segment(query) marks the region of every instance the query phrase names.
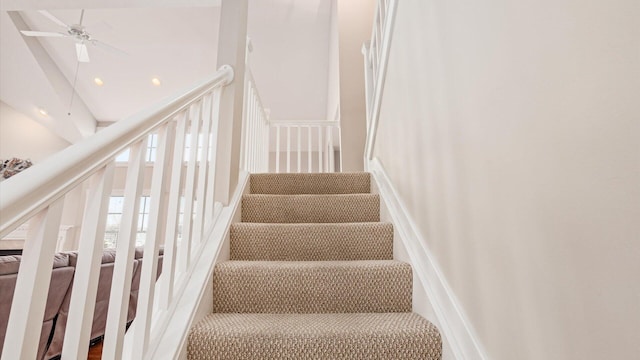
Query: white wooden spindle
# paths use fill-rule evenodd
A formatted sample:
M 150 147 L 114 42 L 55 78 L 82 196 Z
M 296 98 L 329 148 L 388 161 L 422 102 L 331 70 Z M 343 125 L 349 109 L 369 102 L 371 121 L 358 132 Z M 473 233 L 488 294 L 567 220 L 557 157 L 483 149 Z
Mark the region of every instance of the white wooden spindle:
M 335 172 L 335 166 L 334 162 L 335 154 L 333 147 L 333 137 L 331 137 L 329 138 L 328 149 L 329 153 L 328 154 L 329 162 L 328 169 L 329 167 L 329 172 Z
M 250 85 L 251 81 L 249 77 L 249 69 L 245 67 L 245 81 L 243 103 L 243 115 L 241 135 L 242 142 L 240 160 L 241 158 L 242 169 L 247 170 L 248 168 L 248 128 L 249 118 L 248 111 L 249 103 Z
M 324 149 L 327 155 L 325 157 L 325 166 L 326 172 L 334 172 L 331 168 L 331 146 L 330 148 L 331 142 L 331 126 L 326 126 L 325 129 L 327 140 L 325 144 Z
M 297 126 L 297 172 L 300 173 L 302 172 L 301 167 L 301 152 L 302 154 L 301 145 L 301 127 L 299 126 Z
M 255 102 L 255 94 L 252 87 L 250 90 L 250 97 L 249 101 L 250 107 L 250 118 L 249 122 L 250 126 L 250 141 L 249 145 L 250 149 L 250 162 L 249 171 L 254 173 L 255 169 L 255 155 L 256 149 L 255 144 L 256 140 L 255 131 L 256 120 L 255 116 L 256 114 L 255 109 L 256 111 Z
M 276 126 L 276 150 L 275 157 L 276 169 L 276 173 L 280 173 L 280 144 L 281 140 L 280 135 L 280 126 Z
M 291 126 L 287 126 L 287 173 L 290 173 L 291 171 L 291 130 Z
M 222 89 L 218 88 L 213 91 L 212 97 L 211 118 L 210 150 L 209 155 L 209 174 L 208 178 L 207 193 L 211 195 L 205 206 L 205 218 L 204 229 L 208 230 L 216 217 L 213 194 L 215 194 L 215 173 L 217 162 L 218 133 L 220 114 L 220 101 L 222 93 Z
M 262 150 L 263 154 L 262 155 L 262 165 L 261 172 L 265 172 L 265 173 L 269 171 L 269 151 L 270 127 L 267 121 L 266 116 L 263 112 L 263 121 L 262 125 L 263 129 L 263 137 L 262 142 L 263 140 Z
M 322 130 L 322 126 L 318 126 L 318 172 L 322 173 L 323 171 L 324 173 L 323 166 L 323 141 Z
M 91 179 L 91 185 L 87 198 L 80 235 L 78 255 L 69 308 L 78 311 L 69 311 L 61 357 L 65 359 L 82 359 L 87 357 L 93 320 L 101 263 L 101 257 L 104 246 L 104 237 L 109 201 L 112 187 L 115 163 L 111 162 L 95 173 Z
M 193 229 L 194 241 L 196 244 L 202 241 L 206 195 L 208 168 L 208 152 L 210 139 L 211 115 L 211 96 L 205 96 L 202 101 L 202 106 L 200 114 L 202 115 L 202 138 L 201 157 L 198 163 L 198 169 L 197 174 L 198 178 L 197 183 L 197 189 L 196 193 L 197 199 L 195 211 L 195 217 Z
M 339 158 L 340 163 L 339 164 L 339 172 L 342 172 L 342 143 L 341 132 L 341 128 L 342 127 L 338 126 L 338 142 L 339 140 L 338 149 L 340 155 Z
M 307 158 L 308 164 L 307 169 L 308 173 L 312 173 L 312 135 L 311 126 L 307 126 L 307 148 L 308 156 L 307 154 L 308 160 Z
M 199 139 L 199 130 L 200 120 L 198 107 L 193 106 L 189 109 L 190 125 L 190 156 L 187 165 L 187 171 L 185 183 L 183 224 L 182 229 L 182 240 L 180 252 L 181 258 L 179 264 L 182 268 L 181 271 L 186 271 L 190 265 L 192 252 L 192 230 L 193 218 L 194 198 L 196 182 L 196 175 L 197 155 Z
M 142 265 L 135 324 L 133 328 L 133 344 L 132 359 L 142 359 L 149 343 L 149 335 L 157 270 L 158 255 L 160 244 L 158 236 L 160 232 L 160 226 L 166 222 L 166 217 L 161 216 L 167 214 L 163 210 L 167 204 L 167 197 L 164 193 L 167 179 L 166 174 L 171 164 L 169 162 L 172 150 L 169 144 L 173 142 L 174 138 L 175 124 L 169 123 L 162 126 L 158 131 L 157 140 L 156 163 L 168 166 L 154 166 L 152 178 L 149 214 L 149 220 L 144 248 L 144 256 Z
M 176 133 L 173 152 L 173 160 L 171 164 L 171 176 L 169 196 L 167 208 L 167 220 L 165 234 L 165 244 L 163 262 L 164 275 L 160 284 L 161 289 L 160 293 L 160 309 L 167 310 L 173 298 L 173 290 L 175 281 L 175 277 L 177 254 L 177 245 L 179 218 L 180 202 L 182 187 L 182 177 L 184 166 L 184 158 L 185 142 L 187 123 L 187 117 L 185 111 L 177 116 Z
M 116 360 L 122 358 L 123 341 L 126 323 L 130 294 L 135 246 L 139 214 L 139 206 L 144 176 L 144 170 L 146 147 L 146 137 L 131 146 L 129 163 L 127 171 L 122 218 L 118 235 L 118 239 L 113 273 L 112 284 L 118 284 L 118 286 L 112 286 L 110 296 L 104 341 L 102 360 Z
M 1 359 L 36 359 L 38 345 L 49 287 L 63 204 L 63 199 L 58 199 L 36 215 L 30 222 L 14 292 L 12 305 L 7 325 L 7 331 Z
M 259 110 L 258 105 L 257 94 L 254 87 L 253 105 L 254 117 L 253 116 L 254 121 L 253 128 L 254 137 L 253 150 L 254 148 L 253 155 L 253 167 L 252 172 L 256 173 L 258 169 L 259 137 Z

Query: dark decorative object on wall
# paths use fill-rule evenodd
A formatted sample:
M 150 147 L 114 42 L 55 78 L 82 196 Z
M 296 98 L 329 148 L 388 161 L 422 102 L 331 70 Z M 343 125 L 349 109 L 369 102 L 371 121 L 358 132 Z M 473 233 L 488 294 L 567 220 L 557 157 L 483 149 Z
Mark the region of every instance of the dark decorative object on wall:
M 28 159 L 22 159 L 15 158 L 9 159 L 4 160 L 0 159 L 0 181 L 8 178 L 32 166 L 32 162 Z

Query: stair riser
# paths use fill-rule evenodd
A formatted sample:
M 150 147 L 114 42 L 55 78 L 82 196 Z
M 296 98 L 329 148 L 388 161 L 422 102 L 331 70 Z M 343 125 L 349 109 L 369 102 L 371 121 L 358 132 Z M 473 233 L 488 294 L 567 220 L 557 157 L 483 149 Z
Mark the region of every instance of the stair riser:
M 225 313 L 335 313 L 358 312 L 409 312 L 412 308 L 412 271 L 410 265 L 404 263 L 391 261 L 351 262 L 324 262 L 308 263 L 286 262 L 231 262 L 218 263 L 214 272 L 214 312 Z
M 231 260 L 299 261 L 359 260 L 391 260 L 393 255 L 393 228 L 391 224 L 385 223 L 324 224 L 269 224 L 239 223 L 232 225 L 230 232 Z
M 378 222 L 380 218 L 380 201 L 378 195 L 368 194 L 352 194 L 348 195 L 244 195 L 242 201 L 242 222 L 267 223 L 337 223 L 360 222 Z

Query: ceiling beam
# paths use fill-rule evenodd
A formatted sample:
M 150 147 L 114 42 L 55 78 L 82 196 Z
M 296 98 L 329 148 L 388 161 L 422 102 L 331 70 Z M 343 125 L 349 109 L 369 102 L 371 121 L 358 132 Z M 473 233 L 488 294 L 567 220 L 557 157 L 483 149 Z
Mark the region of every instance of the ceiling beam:
M 18 11 L 35 10 L 76 9 L 111 9 L 134 8 L 145 8 L 190 7 L 219 7 L 222 0 L 63 0 L 1 0 L 1 7 L 3 11 Z

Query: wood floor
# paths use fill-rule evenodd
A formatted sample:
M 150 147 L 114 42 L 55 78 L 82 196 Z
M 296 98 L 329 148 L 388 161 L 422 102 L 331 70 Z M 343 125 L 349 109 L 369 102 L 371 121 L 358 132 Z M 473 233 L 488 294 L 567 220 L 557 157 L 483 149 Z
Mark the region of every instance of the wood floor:
M 102 341 L 92 346 L 91 347 L 90 346 L 87 360 L 101 360 L 101 356 L 103 345 Z

